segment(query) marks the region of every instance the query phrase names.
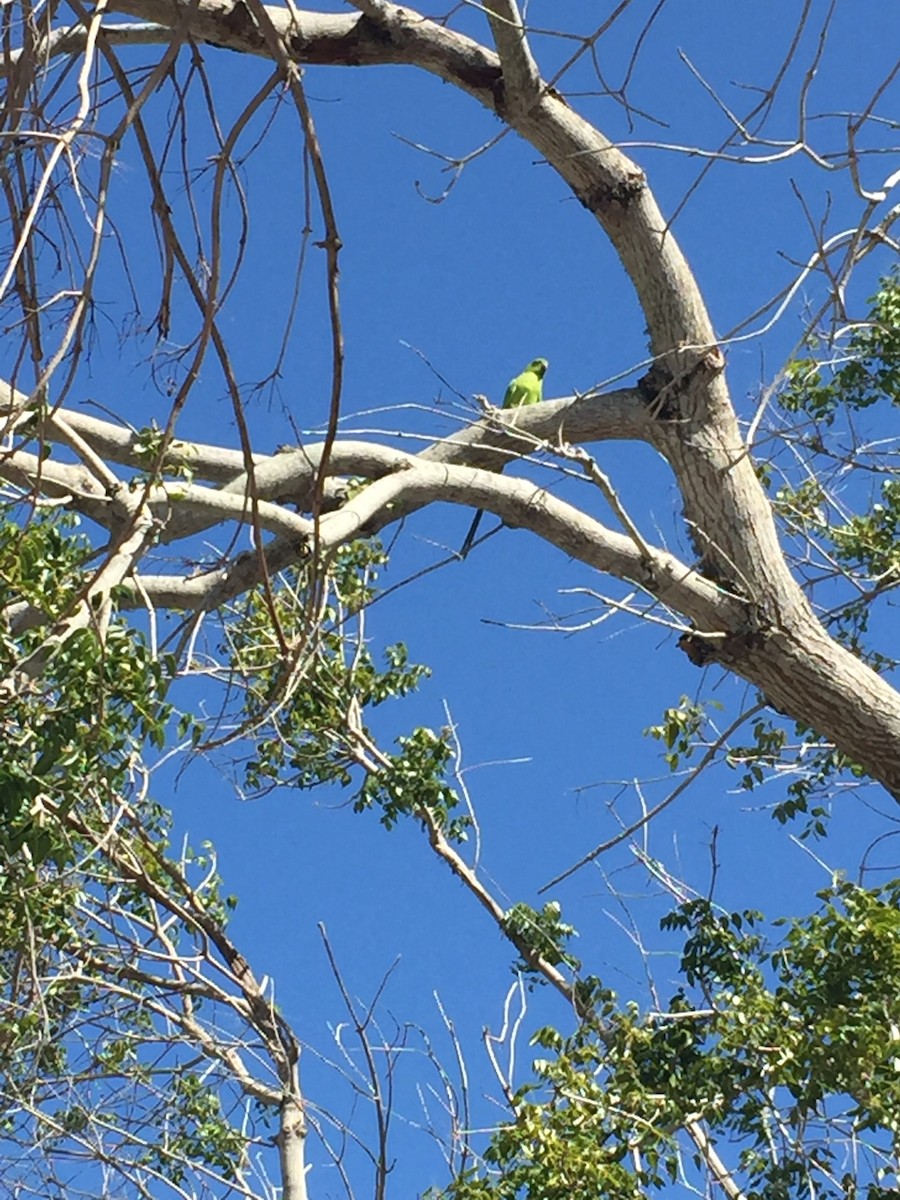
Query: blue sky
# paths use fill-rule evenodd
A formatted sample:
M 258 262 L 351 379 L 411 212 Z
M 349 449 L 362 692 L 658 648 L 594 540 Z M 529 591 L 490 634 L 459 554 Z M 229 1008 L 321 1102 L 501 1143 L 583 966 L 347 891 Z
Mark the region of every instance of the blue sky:
M 469 165 L 444 203 L 429 203 L 447 183 L 439 162 L 405 143 L 422 143 L 447 156 L 466 155 L 501 132 L 497 120 L 447 85 L 407 68 L 345 70 L 317 68 L 305 74 L 343 239 L 341 299 L 347 350 L 343 429 L 429 440 L 476 414 L 431 373 L 422 356 L 465 398 L 482 391 L 498 402 L 508 379 L 536 354 L 551 360 L 544 394 L 559 397 L 620 376 L 630 380 L 646 355 L 645 326 L 630 286 L 599 227 L 531 148 L 509 135 Z M 645 778 L 651 804 L 670 787 L 656 744 L 641 736 L 681 694 L 716 696 L 724 726 L 748 692 L 742 683 L 699 673 L 677 649 L 673 633 L 620 617 L 576 635 L 508 629 L 592 605 L 562 588 L 623 592 L 521 531 L 503 531 L 468 558 L 401 590 L 371 611 L 369 631 L 375 649 L 401 639 L 434 672 L 415 697 L 380 709 L 372 723 L 385 742 L 416 725 L 442 726 L 447 704 L 464 749 L 465 777 L 482 824 L 482 867 L 499 897 L 536 904 L 537 888 L 619 829 L 607 806 L 624 783 Z M 350 990 L 368 997 L 399 954 L 383 1010 L 441 1036 L 435 991 L 466 1041 L 476 1090 L 490 1088 L 479 1031 L 499 1025 L 512 955 L 480 911 L 430 855 L 423 835 L 411 826 L 386 834 L 372 814 L 354 815 L 342 793 L 280 793 L 242 804 L 221 774 L 198 762 L 179 778 L 160 771 L 157 798 L 174 806 L 178 829 L 216 844 L 226 887 L 242 899 L 231 928 L 258 971 L 276 979 L 276 997 L 304 1041 L 327 1048 L 328 1023 L 343 1019 L 316 927 L 325 921 Z M 302 172 L 296 116 L 283 102 L 266 139 L 240 169 L 251 218 L 246 264 L 220 318 L 246 398 L 255 445 L 263 451 L 323 425 L 331 373 L 322 252 L 312 248 L 278 385 L 253 391 L 269 372 L 281 341 L 303 222 Z M 729 130 L 722 113 L 679 57 L 681 50 L 735 112 L 747 112 L 777 71 L 802 5 L 781 0 L 726 5 L 694 1 L 664 6 L 636 61 L 628 98 L 669 128 L 628 114 L 599 90 L 584 61 L 562 83 L 577 108 L 614 139 L 715 149 Z M 721 333 L 736 327 L 792 280 L 815 244 L 798 192 L 830 234 L 855 223 L 860 207 L 845 174 L 830 174 L 798 155 L 770 165 L 717 164 L 682 211 L 674 227 Z M 829 876 L 763 809 L 783 796 L 776 784 L 753 798 L 732 793 L 735 777 L 721 773 L 700 781 L 652 826 L 649 849 L 694 889 L 708 891 L 712 829 L 718 828 L 716 899 L 726 907 L 762 906 L 775 915 L 806 912 Z M 634 930 L 641 930 L 663 998 L 673 989 L 676 941 L 658 932 L 659 891 L 625 845 L 553 891 L 581 934 L 577 948 L 587 967 L 625 995 L 646 999 L 646 980 Z M 811 89 L 809 112 L 840 114 L 864 104 L 892 64 L 900 37 L 898 9 L 843 0 Z M 78 390 L 139 424 L 167 419 L 168 399 L 148 377 L 149 337 L 115 366 L 113 329 L 125 312 L 121 277 L 112 266 L 103 280 L 101 350 Z M 672 475 L 649 448 L 609 442 L 596 448 L 597 457 L 646 535 L 688 556 Z M 729 376 L 736 405 L 745 419 L 801 334 L 803 314 L 823 293 L 812 277 L 773 330 L 729 349 Z M 470 515 L 446 505 L 409 520 L 383 579 L 389 585 L 462 543 Z M 238 445 L 229 401 L 211 360 L 178 425 L 179 436 Z M 633 150 L 666 214 L 676 209 L 704 163 L 698 156 L 645 144 Z M 202 52 L 226 126 L 266 76 L 267 65 L 205 47 Z M 820 857 L 852 872 L 873 831 L 894 827 L 850 799 Z M 398 1128 L 396 1196 L 440 1181 L 439 1164 L 422 1134 Z M 125 240 L 140 237 L 148 216 L 133 142 L 114 180 L 114 208 Z M 789 142 L 796 134 L 797 90 L 812 61 L 819 25 L 813 24 L 775 104 L 768 135 Z M 606 81 L 618 87 L 650 5 L 637 3 L 598 50 Z M 543 2 L 530 5 L 531 24 L 590 33 L 591 6 Z M 546 76 L 573 51 L 573 41 L 535 35 L 532 46 Z M 188 103 L 198 171 L 213 152 L 197 90 Z M 859 316 L 887 254 L 865 262 L 849 295 Z M 809 138 L 827 151 L 841 146 L 844 117 L 813 120 Z M 542 994 L 532 997 L 529 1025 L 568 1021 L 562 1003 Z M 131 264 L 143 305 L 152 314 L 156 259 Z M 863 177 L 875 188 L 897 165 L 889 155 L 864 160 Z M 177 306 L 172 341 L 188 341 L 197 317 Z M 474 7 L 459 16 L 459 27 L 484 40 L 486 22 Z M 329 1094 L 329 1076 L 308 1057 L 306 1085 Z M 160 139 L 172 114 L 160 96 L 150 122 Z M 897 114 L 896 81 L 875 111 Z M 638 812 L 632 792 L 616 809 L 626 821 Z M 238 205 L 225 208 L 236 237 Z

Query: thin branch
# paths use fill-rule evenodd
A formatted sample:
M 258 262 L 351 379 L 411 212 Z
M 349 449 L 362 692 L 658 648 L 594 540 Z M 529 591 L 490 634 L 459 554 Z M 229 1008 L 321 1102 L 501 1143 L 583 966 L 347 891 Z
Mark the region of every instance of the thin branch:
M 683 780 L 660 802 L 648 810 L 638 819 L 615 836 L 596 847 L 572 866 L 538 889 L 539 896 L 569 877 L 604 853 L 632 837 L 634 833 L 645 827 L 662 811 L 674 802 L 698 777 L 715 758 L 721 748 L 741 725 L 767 707 L 766 703 L 760 702 L 740 714 L 708 748 L 698 763 L 688 772 Z

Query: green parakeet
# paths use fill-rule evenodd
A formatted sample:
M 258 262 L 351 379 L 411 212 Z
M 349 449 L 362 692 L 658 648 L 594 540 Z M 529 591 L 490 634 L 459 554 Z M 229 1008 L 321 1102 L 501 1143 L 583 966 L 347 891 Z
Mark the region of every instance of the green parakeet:
M 543 398 L 542 391 L 543 379 L 549 365 L 548 361 L 542 358 L 538 358 L 531 361 L 523 371 L 508 384 L 505 394 L 502 407 L 506 409 L 529 405 L 540 402 Z
M 543 398 L 543 380 L 549 365 L 548 360 L 540 357 L 531 361 L 520 374 L 510 381 L 505 392 L 502 407 L 507 410 L 541 402 Z M 483 515 L 483 510 L 477 510 L 460 552 L 460 557 L 465 557 L 471 548 Z

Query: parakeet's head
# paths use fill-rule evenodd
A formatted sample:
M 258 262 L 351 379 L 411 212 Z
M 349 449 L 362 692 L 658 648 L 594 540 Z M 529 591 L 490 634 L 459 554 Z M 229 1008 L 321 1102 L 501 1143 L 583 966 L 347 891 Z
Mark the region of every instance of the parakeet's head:
M 542 379 L 547 371 L 549 364 L 548 360 L 542 358 L 538 358 L 531 361 L 526 369 L 528 372 L 533 373 Z

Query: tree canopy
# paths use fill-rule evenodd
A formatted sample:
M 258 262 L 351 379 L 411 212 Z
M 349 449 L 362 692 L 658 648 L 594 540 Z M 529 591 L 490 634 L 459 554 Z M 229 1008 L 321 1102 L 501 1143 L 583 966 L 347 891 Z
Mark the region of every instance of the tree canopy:
M 420 1195 L 435 1200 L 634 1200 L 655 1195 L 884 1200 L 900 1190 L 900 887 L 891 858 L 900 794 L 900 726 L 893 594 L 900 578 L 897 410 L 900 400 L 896 65 L 878 20 L 850 4 L 802 5 L 736 37 L 732 16 L 626 0 L 598 18 L 503 0 L 427 13 L 377 0 L 307 10 L 249 0 L 72 0 L 4 5 L 0 587 L 1 1180 L 11 1196 L 285 1197 Z M 502 405 L 504 385 L 530 361 L 548 364 L 541 402 Z M 857 40 L 870 50 L 865 71 L 850 70 Z M 487 516 L 474 543 L 463 534 L 477 510 Z

